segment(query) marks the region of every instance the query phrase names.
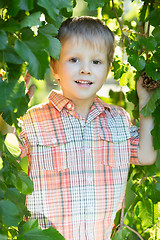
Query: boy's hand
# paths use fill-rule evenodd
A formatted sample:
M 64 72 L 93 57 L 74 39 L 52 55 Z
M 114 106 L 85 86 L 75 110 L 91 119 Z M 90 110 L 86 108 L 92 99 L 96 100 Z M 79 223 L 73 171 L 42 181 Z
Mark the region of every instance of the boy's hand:
M 27 93 L 31 101 L 32 96 L 33 97 L 35 89 L 35 85 L 31 85 L 29 89 L 28 88 Z M 29 82 L 31 78 L 31 76 L 28 71 L 27 71 L 25 75 L 24 80 L 26 85 L 26 89 L 27 89 Z
M 153 90 L 148 90 L 144 87 L 143 86 L 143 77 L 141 76 L 137 82 L 137 92 L 139 99 L 139 106 L 140 110 L 146 105 L 153 93 Z

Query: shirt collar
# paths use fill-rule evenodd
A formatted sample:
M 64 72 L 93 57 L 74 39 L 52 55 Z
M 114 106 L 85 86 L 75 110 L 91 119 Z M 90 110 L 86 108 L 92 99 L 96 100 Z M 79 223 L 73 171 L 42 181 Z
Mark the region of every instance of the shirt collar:
M 65 107 L 69 110 L 74 110 L 74 104 L 68 99 L 61 94 L 56 92 L 53 90 L 52 90 L 48 97 L 49 100 L 53 105 L 59 112 Z M 111 108 L 110 108 L 109 104 L 108 104 L 104 102 L 96 96 L 95 96 L 92 108 L 91 107 L 91 111 L 96 108 L 100 113 L 106 110 L 109 110 L 109 112 Z

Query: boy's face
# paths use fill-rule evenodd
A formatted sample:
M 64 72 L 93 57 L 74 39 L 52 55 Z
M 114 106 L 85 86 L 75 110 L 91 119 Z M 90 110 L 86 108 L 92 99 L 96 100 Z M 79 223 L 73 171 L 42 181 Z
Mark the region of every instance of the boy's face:
M 76 101 L 81 101 L 85 100 L 86 104 L 92 104 L 97 91 L 101 88 L 103 84 L 106 80 L 108 72 L 108 67 L 106 49 L 98 48 L 100 49 L 91 47 L 87 41 L 80 38 L 79 39 L 71 37 L 63 43 L 60 55 L 59 60 L 54 63 L 54 68 L 52 65 L 52 69 L 54 72 L 54 77 L 58 80 L 63 92 L 64 96 L 76 103 Z

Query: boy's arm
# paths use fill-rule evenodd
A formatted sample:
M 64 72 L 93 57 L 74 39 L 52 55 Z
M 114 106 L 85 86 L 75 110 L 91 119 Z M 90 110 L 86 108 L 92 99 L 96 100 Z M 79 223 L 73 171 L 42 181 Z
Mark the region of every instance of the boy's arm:
M 156 160 L 157 155 L 157 151 L 155 151 L 153 145 L 153 141 L 151 133 L 152 128 L 153 130 L 154 124 L 153 118 L 151 115 L 147 117 L 144 117 L 140 112 L 140 137 L 138 153 L 138 158 L 139 162 L 143 165 L 149 165 L 153 164 Z M 137 91 L 139 99 L 139 111 L 146 105 L 151 96 L 153 92 L 149 91 L 148 91 L 143 87 L 142 86 L 143 79 L 141 76 L 137 83 Z

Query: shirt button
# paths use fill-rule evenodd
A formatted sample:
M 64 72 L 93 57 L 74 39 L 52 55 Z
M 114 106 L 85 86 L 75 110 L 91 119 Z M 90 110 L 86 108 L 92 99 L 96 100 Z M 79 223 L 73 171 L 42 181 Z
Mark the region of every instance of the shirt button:
M 86 151 L 87 155 L 91 155 L 91 149 L 87 148 Z
M 68 109 L 70 110 L 72 107 L 71 103 L 68 103 L 67 106 Z
M 82 120 L 81 123 L 82 127 L 86 127 L 84 126 L 86 125 L 84 120 Z
M 87 176 L 87 182 L 91 184 L 93 181 L 91 176 Z
M 58 143 L 57 142 L 56 138 L 52 138 L 52 143 L 54 144 Z

